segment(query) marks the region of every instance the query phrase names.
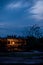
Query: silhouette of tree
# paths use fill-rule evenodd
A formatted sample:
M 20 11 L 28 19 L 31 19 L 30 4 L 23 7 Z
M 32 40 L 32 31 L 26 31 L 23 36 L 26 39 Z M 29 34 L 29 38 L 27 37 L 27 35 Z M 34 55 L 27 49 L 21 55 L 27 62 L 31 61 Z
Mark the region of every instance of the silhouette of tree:
M 30 29 L 26 29 L 25 31 L 25 35 L 26 33 L 27 37 L 26 36 L 27 40 L 26 39 L 27 46 L 26 46 L 28 51 L 34 49 L 41 49 L 40 45 L 41 47 L 41 42 L 39 40 L 42 36 L 42 35 L 41 31 L 40 26 L 39 26 L 36 24 L 32 26 L 31 25 Z M 39 45 L 39 43 L 40 43 L 40 44 Z
M 39 38 L 43 36 L 42 35 L 40 28 L 40 27 L 36 24 L 34 25 L 30 28 L 29 35 L 32 36 Z

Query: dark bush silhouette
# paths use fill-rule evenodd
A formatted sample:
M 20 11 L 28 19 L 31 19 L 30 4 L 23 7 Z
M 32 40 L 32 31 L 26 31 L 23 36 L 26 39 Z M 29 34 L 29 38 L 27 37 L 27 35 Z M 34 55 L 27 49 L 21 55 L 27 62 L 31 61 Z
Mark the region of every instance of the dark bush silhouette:
M 39 51 L 43 51 L 43 36 L 42 36 L 42 33 L 40 32 L 40 27 L 35 24 L 35 25 L 34 25 L 30 28 L 30 30 L 28 31 L 28 35 L 24 37 L 24 36 L 21 37 L 21 36 L 19 36 L 18 37 L 16 35 L 9 36 L 9 35 L 6 37 L 5 38 L 2 38 L 0 37 L 0 51 L 8 51 L 8 50 L 6 46 L 7 45 L 7 38 L 17 38 L 17 39 L 24 39 L 26 41 L 26 45 L 23 44 L 24 41 L 22 42 L 21 46 L 18 46 L 18 48 L 19 48 L 25 51 L 30 51 L 30 50 L 39 50 Z M 25 32 L 27 32 L 27 30 Z M 13 48 L 12 46 L 11 48 Z M 1 40 L 1 39 L 3 39 Z M 26 34 L 27 34 L 27 33 Z M 3 40 L 3 41 L 2 41 Z

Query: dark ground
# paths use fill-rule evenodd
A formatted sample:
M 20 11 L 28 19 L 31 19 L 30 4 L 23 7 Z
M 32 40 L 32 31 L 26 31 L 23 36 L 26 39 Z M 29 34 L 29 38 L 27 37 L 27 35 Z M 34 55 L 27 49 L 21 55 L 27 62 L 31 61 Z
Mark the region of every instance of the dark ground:
M 7 53 L 0 53 L 0 65 L 1 63 L 4 64 L 43 64 L 43 52 L 36 51 L 33 51 L 29 52 L 13 52 L 9 53 L 11 52 Z

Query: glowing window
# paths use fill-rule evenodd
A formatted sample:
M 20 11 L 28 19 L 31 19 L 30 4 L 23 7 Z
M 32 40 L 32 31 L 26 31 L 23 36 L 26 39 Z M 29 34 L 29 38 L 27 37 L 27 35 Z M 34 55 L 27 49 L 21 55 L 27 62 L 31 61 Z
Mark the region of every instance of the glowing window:
M 12 42 L 12 45 L 16 44 L 14 43 L 16 42 Z

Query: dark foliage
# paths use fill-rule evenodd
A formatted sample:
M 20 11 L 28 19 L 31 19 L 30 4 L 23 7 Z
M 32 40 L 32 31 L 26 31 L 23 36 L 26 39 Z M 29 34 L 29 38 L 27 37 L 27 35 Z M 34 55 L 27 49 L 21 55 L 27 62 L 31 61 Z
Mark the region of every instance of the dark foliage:
M 20 39 L 24 39 L 26 41 L 26 45 L 23 45 L 24 40 L 21 45 L 22 46 L 18 46 L 18 49 L 21 49 L 24 51 L 36 50 L 43 51 L 43 37 L 41 33 L 40 32 L 40 27 L 36 25 L 34 25 L 29 29 L 31 30 L 27 32 L 31 34 L 29 36 L 29 34 L 25 37 L 18 36 L 18 37 L 15 35 L 11 35 L 13 36 L 8 35 L 7 37 L 3 38 L 0 37 L 0 51 L 7 51 L 7 46 L 6 48 L 7 42 L 7 38 L 10 38 L 15 39 L 13 38 Z M 3 41 L 1 41 L 2 38 Z M 12 46 L 11 48 L 13 48 Z M 19 51 L 20 50 L 18 50 L 18 51 Z

